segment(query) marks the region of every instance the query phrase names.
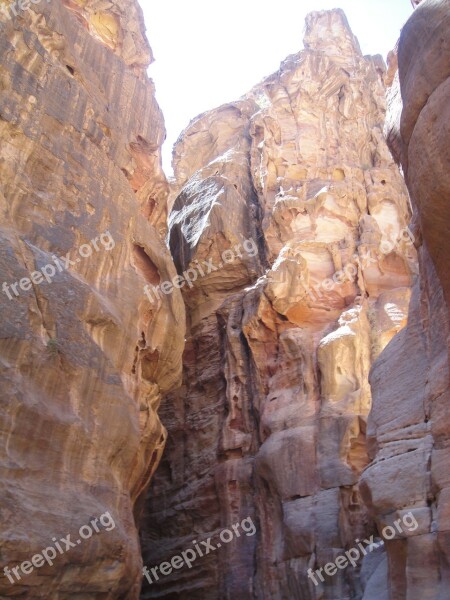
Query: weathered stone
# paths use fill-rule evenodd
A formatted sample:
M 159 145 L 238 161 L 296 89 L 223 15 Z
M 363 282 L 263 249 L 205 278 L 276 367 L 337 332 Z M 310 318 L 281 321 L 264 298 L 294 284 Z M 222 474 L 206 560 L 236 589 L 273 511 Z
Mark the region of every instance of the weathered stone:
M 386 542 L 389 565 L 387 585 L 391 598 L 402 600 L 429 598 L 442 600 L 448 596 L 450 576 L 449 561 L 449 526 L 448 509 L 450 484 L 447 452 L 450 427 L 449 410 L 449 356 L 448 352 L 450 284 L 448 264 L 450 235 L 448 198 L 450 190 L 448 136 L 448 91 L 450 78 L 449 33 L 450 2 L 446 0 L 424 0 L 404 27 L 398 46 L 398 70 L 389 93 L 389 109 L 386 130 L 391 149 L 402 166 L 415 212 L 413 227 L 419 252 L 420 281 L 414 286 L 407 327 L 389 344 L 374 366 L 372 374 L 373 409 L 369 419 L 369 437 L 374 460 L 362 476 L 361 487 L 365 499 L 380 524 L 411 511 L 418 525 L 405 539 Z
M 160 166 L 160 147 L 164 137 L 163 121 L 145 72 L 152 56 L 144 34 L 143 15 L 134 1 L 40 2 L 10 19 L 0 13 L 0 53 L 2 57 L 0 96 L 0 269 L 3 281 L 9 284 L 31 278 L 29 274 L 49 265 L 50 282 L 24 284 L 17 298 L 11 287 L 1 292 L 0 374 L 2 393 L 0 404 L 0 457 L 1 502 L 0 539 L 0 597 L 83 599 L 118 598 L 137 599 L 140 591 L 142 563 L 136 525 L 142 499 L 161 456 L 166 435 L 157 413 L 162 394 L 179 384 L 184 334 L 184 309 L 180 291 L 152 306 L 142 291 L 146 283 L 174 277 L 176 269 L 160 236 L 165 230 L 167 185 Z M 54 560 L 11 583 L 3 572 L 3 566 L 14 567 L 70 533 L 75 543 L 81 526 L 109 511 L 116 525 L 111 531 L 102 530 Z M 73 262 L 65 270 L 53 256 L 68 256 Z
M 405 229 L 411 217 L 406 189 L 383 138 L 385 65 L 379 57 L 363 57 L 342 10 L 310 14 L 307 20 L 304 51 L 285 60 L 279 71 L 255 87 L 245 98 L 199 116 L 180 137 L 174 151 L 177 198 L 169 219 L 171 248 L 179 273 L 211 258 L 217 268 L 223 252 L 253 237 L 256 252 L 244 253 L 226 267 L 198 277 L 191 287 L 184 286 L 189 321 L 183 388 L 165 401 L 161 415 L 169 431 L 168 449 L 149 495 L 142 532 L 144 562 L 149 568 L 181 552 L 196 539 L 216 536 L 219 531 L 251 515 L 258 529 L 256 536 L 236 540 L 198 561 L 196 570 L 179 570 L 143 588 L 142 598 L 196 598 L 325 599 L 363 598 L 358 569 L 346 568 L 315 587 L 307 569 L 323 567 L 376 530 L 359 494 L 358 479 L 369 460 L 366 438 L 367 420 L 372 400 L 367 376 L 372 362 L 392 337 L 404 327 L 416 262 L 414 246 Z

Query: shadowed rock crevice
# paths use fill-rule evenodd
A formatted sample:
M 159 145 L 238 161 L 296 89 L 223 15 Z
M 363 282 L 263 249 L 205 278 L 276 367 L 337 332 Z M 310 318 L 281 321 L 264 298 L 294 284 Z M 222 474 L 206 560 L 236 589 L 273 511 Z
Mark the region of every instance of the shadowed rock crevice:
M 400 540 L 386 543 L 388 570 L 386 587 L 391 598 L 446 598 L 449 590 L 449 447 L 449 358 L 448 349 L 449 327 L 449 251 L 450 219 L 448 199 L 450 195 L 448 93 L 450 77 L 450 2 L 446 0 L 424 0 L 404 27 L 393 62 L 399 66 L 388 92 L 389 105 L 386 132 L 392 152 L 403 169 L 415 214 L 413 227 L 419 259 L 419 280 L 413 288 L 407 327 L 394 339 L 375 363 L 371 376 L 374 402 L 368 425 L 372 463 L 362 475 L 361 488 L 367 505 L 379 524 L 391 523 L 410 511 L 418 525 Z M 374 590 L 363 600 L 379 600 Z
M 164 399 L 160 415 L 170 434 L 166 454 L 152 484 L 143 516 L 141 535 L 144 563 L 150 568 L 179 554 L 196 540 L 217 537 L 220 531 L 250 516 L 258 533 L 241 537 L 200 559 L 193 568 L 176 570 L 142 587 L 142 599 L 215 600 L 228 597 L 270 599 L 363 598 L 365 588 L 374 590 L 386 572 L 386 557 L 381 548 L 377 560 L 368 560 L 360 567 L 341 570 L 315 587 L 307 569 L 321 568 L 361 540 L 380 535 L 361 497 L 358 478 L 370 462 L 365 436 L 372 399 L 368 378 L 372 362 L 405 324 L 416 267 L 415 249 L 406 228 L 411 218 L 407 189 L 383 139 L 386 67 L 380 57 L 363 57 L 342 10 L 314 13 L 308 17 L 304 51 L 285 59 L 278 72 L 261 82 L 239 101 L 202 114 L 181 134 L 174 150 L 174 202 L 169 218 L 170 247 L 179 273 L 210 259 L 218 269 L 183 287 L 188 323 L 182 388 Z M 255 245 L 225 266 L 221 256 L 253 236 Z

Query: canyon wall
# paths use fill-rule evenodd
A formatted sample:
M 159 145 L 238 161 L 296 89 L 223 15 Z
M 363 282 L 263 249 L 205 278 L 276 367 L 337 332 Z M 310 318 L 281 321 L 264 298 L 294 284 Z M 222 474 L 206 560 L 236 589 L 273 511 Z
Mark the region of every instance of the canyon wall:
M 153 86 L 145 73 L 152 57 L 146 38 L 141 10 L 133 0 L 87 1 L 64 0 L 26 4 L 23 10 L 15 3 L 3 2 L 0 17 L 0 244 L 1 296 L 0 372 L 1 388 L 0 415 L 0 596 L 28 598 L 135 599 L 139 596 L 142 562 L 135 522 L 151 476 L 161 456 L 167 434 L 156 413 L 162 394 L 179 385 L 186 313 L 179 290 L 153 304 L 145 296 L 143 287 L 174 276 L 175 268 L 165 243 L 168 186 L 160 165 L 160 148 L 165 136 L 162 116 L 155 100 Z M 28 560 L 70 533 L 73 544 L 49 564 L 37 560 L 18 571 L 19 578 L 2 571 Z M 88 539 L 80 539 L 79 529 L 108 512 L 115 522 Z
M 384 140 L 386 68 L 381 57 L 364 57 L 340 9 L 308 15 L 303 51 L 286 59 L 279 69 L 240 100 L 199 116 L 183 132 L 173 152 L 177 194 L 169 219 L 170 246 L 179 275 L 190 278 L 183 286 L 188 322 L 182 388 L 165 398 L 159 415 L 169 431 L 167 448 L 152 485 L 144 511 L 141 535 L 145 565 L 151 568 L 210 537 L 216 547 L 192 566 L 152 574 L 144 584 L 141 597 L 187 600 L 248 599 L 354 599 L 378 600 L 386 558 L 382 548 L 365 561 L 362 574 L 351 566 L 315 582 L 307 572 L 324 566 L 361 539 L 377 535 L 374 510 L 368 511 L 361 498 L 359 478 L 370 460 L 366 438 L 368 417 L 372 404 L 368 370 L 381 351 L 405 325 L 416 268 L 414 237 L 407 228 L 411 215 L 406 187 Z M 219 532 L 248 518 L 256 525 L 255 535 L 242 533 L 219 548 Z
M 414 208 L 413 229 L 417 242 L 421 278 L 413 288 L 408 325 L 387 348 L 375 365 L 371 377 L 373 405 L 368 427 L 369 445 L 373 461 L 362 477 L 361 489 L 370 511 L 381 525 L 396 518 L 406 511 L 411 511 L 420 526 L 405 538 L 386 543 L 389 571 L 389 595 L 381 596 L 397 600 L 446 600 L 450 595 L 450 498 L 449 335 L 450 273 L 448 266 L 450 230 L 449 122 L 450 62 L 450 2 L 446 0 L 424 0 L 403 29 L 398 48 L 398 55 L 392 58 L 398 69 L 389 92 L 389 110 L 386 133 L 393 152 L 403 169 Z
M 186 600 L 248 599 L 277 600 L 447 600 L 450 581 L 448 433 L 450 273 L 447 264 L 449 178 L 448 174 L 449 0 L 423 0 L 407 24 L 387 70 L 381 57 L 364 57 L 342 11 L 315 12 L 307 17 L 304 50 L 286 59 L 278 70 L 239 100 L 201 115 L 181 134 L 174 151 L 173 201 L 161 167 L 160 148 L 166 132 L 146 70 L 152 59 L 138 5 L 134 0 L 43 0 L 23 7 L 8 1 L 0 9 L 0 302 L 2 319 L 0 341 L 0 597 L 135 600 L 140 595 L 142 568 L 137 528 L 140 524 L 143 561 L 150 568 L 211 538 L 214 549 L 187 566 L 144 579 L 141 597 Z M 360 566 L 341 568 L 333 575 L 313 573 L 365 538 L 380 541 L 380 530 L 411 511 L 419 526 L 383 542 Z M 32 558 L 70 535 L 73 543 L 49 563 L 36 566 Z M 384 138 L 386 81 L 389 87 L 386 137 L 404 174 L 413 204 Z M 81 528 L 94 522 L 102 527 L 85 538 Z M 234 533 L 226 544 L 218 535 L 225 527 Z

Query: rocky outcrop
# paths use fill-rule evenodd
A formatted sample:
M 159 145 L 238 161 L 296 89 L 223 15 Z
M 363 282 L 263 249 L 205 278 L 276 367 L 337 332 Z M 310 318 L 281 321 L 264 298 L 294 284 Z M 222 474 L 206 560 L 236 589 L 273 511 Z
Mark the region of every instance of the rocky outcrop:
M 362 489 L 365 500 L 379 523 L 392 521 L 405 511 L 413 512 L 418 523 L 417 529 L 406 537 L 386 544 L 389 565 L 388 598 L 402 599 L 446 599 L 449 594 L 449 507 L 450 489 L 449 460 L 450 456 L 449 385 L 449 354 L 448 350 L 450 290 L 449 259 L 450 210 L 448 200 L 450 194 L 449 159 L 449 113 L 448 98 L 450 86 L 450 2 L 446 0 L 424 0 L 404 27 L 398 47 L 398 72 L 389 93 L 390 100 L 387 133 L 391 147 L 403 169 L 415 211 L 414 224 L 419 252 L 420 280 L 413 288 L 408 325 L 386 349 L 374 367 L 371 379 L 374 401 L 368 431 L 373 462 L 362 477 Z
M 366 442 L 367 421 L 372 402 L 368 376 L 372 361 L 405 325 L 415 268 L 415 252 L 407 226 L 411 218 L 406 187 L 383 138 L 386 68 L 380 57 L 363 57 L 342 10 L 313 13 L 307 19 L 304 51 L 287 58 L 278 72 L 254 88 L 244 99 L 199 116 L 180 137 L 174 152 L 177 197 L 168 221 L 170 242 L 188 311 L 188 330 L 182 388 L 162 403 L 161 418 L 170 431 L 167 449 L 153 483 L 144 514 L 142 532 L 144 563 L 151 568 L 208 538 L 217 541 L 220 531 L 249 517 L 257 526 L 255 535 L 242 535 L 198 559 L 194 568 L 166 568 L 144 584 L 142 598 L 215 599 L 221 598 L 304 599 L 362 598 L 364 590 L 376 589 L 386 564 L 383 550 L 360 571 L 348 565 L 332 576 L 308 577 L 308 570 L 321 568 L 365 537 L 378 536 L 375 523 L 362 502 L 358 481 L 369 460 Z
M 175 276 L 175 268 L 164 241 L 168 187 L 160 166 L 160 147 L 164 137 L 163 120 L 145 72 L 152 55 L 145 37 L 141 10 L 133 0 L 114 0 L 110 2 L 65 0 L 39 3 L 6 3 L 0 15 L 0 214 L 0 269 L 2 274 L 0 356 L 1 397 L 0 406 L 0 479 L 1 483 L 0 530 L 0 597 L 77 599 L 138 598 L 142 564 L 135 521 L 151 476 L 160 458 L 167 435 L 156 413 L 162 394 L 179 385 L 184 337 L 184 306 L 179 290 L 153 304 L 145 296 L 143 287 Z M 54 560 L 32 559 L 48 546 L 58 555 Z M 70 533 L 74 547 L 60 543 L 63 554 L 55 544 Z M 99 531 L 79 530 L 94 520 Z M 17 577 L 10 570 L 22 564 Z

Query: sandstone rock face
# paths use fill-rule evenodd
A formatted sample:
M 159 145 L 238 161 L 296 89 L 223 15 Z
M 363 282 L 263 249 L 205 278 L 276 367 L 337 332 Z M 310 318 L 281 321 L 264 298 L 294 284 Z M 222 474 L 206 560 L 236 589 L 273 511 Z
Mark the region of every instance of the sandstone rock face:
M 450 495 L 449 452 L 449 354 L 448 350 L 450 287 L 448 263 L 449 258 L 450 212 L 448 201 L 450 192 L 449 159 L 449 116 L 448 97 L 450 86 L 450 2 L 446 0 L 424 0 L 404 27 L 398 48 L 398 72 L 389 93 L 390 101 L 387 128 L 389 142 L 403 169 L 415 211 L 414 224 L 419 252 L 420 282 L 413 289 L 408 325 L 381 355 L 372 372 L 373 408 L 369 421 L 368 432 L 373 463 L 362 476 L 361 487 L 365 500 L 379 523 L 391 522 L 405 511 L 412 511 L 418 523 L 416 530 L 402 539 L 386 544 L 388 560 L 390 599 L 444 599 L 449 597 L 450 574 L 449 501 Z
M 365 536 L 377 535 L 375 523 L 362 502 L 358 481 L 369 460 L 365 431 L 372 402 L 368 376 L 372 362 L 405 324 L 417 257 L 407 227 L 411 217 L 406 187 L 383 138 L 385 111 L 384 64 L 380 57 L 363 57 L 342 10 L 312 13 L 307 20 L 304 51 L 285 60 L 279 71 L 254 88 L 244 99 L 199 116 L 180 137 L 174 153 L 177 196 L 169 220 L 170 245 L 178 271 L 190 276 L 182 291 L 188 308 L 188 329 L 182 388 L 168 397 L 161 407 L 161 419 L 170 432 L 167 449 L 153 483 L 144 513 L 142 536 L 144 563 L 151 568 L 210 536 L 216 546 L 220 531 L 250 517 L 256 526 L 256 534 L 243 534 L 199 559 L 191 569 L 184 567 L 144 584 L 142 597 L 190 600 L 229 598 L 328 600 L 359 598 L 386 583 L 387 558 L 382 551 L 362 569 L 349 567 L 315 584 L 306 572 L 324 566 Z
M 15 14 L 2 11 L 0 18 L 0 270 L 2 274 L 0 356 L 1 399 L 0 404 L 0 540 L 0 597 L 79 599 L 136 599 L 139 595 L 142 565 L 135 518 L 164 446 L 166 434 L 156 413 L 162 394 L 179 385 L 184 337 L 184 307 L 180 291 L 151 304 L 144 294 L 144 285 L 169 279 L 177 273 L 165 244 L 167 184 L 160 167 L 160 147 L 165 135 L 162 118 L 145 71 L 152 57 L 144 32 L 142 13 L 134 0 L 114 0 L 110 2 L 65 0 L 39 3 Z M 15 567 L 69 534 L 76 547 L 57 556 L 52 565 L 29 567 L 11 582 L 2 569 Z M 79 528 L 109 511 L 115 524 L 76 545 Z

